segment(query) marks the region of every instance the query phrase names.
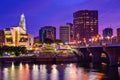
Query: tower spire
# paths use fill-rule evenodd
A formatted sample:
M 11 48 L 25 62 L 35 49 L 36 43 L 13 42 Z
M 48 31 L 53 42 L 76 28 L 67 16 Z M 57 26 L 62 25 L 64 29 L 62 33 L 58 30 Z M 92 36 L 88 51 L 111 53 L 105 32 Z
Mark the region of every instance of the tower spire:
M 26 31 L 26 26 L 25 17 L 23 13 L 22 13 L 19 26 Z

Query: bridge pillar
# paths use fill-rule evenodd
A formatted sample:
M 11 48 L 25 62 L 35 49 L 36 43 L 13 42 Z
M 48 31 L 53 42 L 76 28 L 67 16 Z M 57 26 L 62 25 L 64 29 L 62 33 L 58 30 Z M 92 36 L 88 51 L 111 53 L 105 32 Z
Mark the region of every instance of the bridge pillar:
M 101 54 L 103 51 L 102 47 L 93 47 L 89 48 L 89 49 L 93 56 L 93 61 L 91 62 L 96 63 L 101 63 Z
M 120 54 L 120 46 L 112 46 L 110 47 L 111 46 L 105 48 L 105 49 L 109 56 L 110 60 L 110 66 L 118 65 L 118 57 Z
M 79 49 L 83 54 L 83 61 L 88 62 L 92 62 L 92 56 L 89 55 L 90 53 L 87 48 L 81 48 Z

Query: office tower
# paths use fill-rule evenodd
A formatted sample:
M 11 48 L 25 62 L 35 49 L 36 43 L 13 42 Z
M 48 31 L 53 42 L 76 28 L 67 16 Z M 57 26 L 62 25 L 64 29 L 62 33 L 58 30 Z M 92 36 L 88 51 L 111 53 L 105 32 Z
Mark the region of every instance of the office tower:
M 108 37 L 112 37 L 113 35 L 113 29 L 111 28 L 105 28 L 103 31 L 103 36 L 104 38 Z
M 120 28 L 117 28 L 117 41 L 120 42 Z
M 60 36 L 60 40 L 65 43 L 65 42 L 69 42 L 70 40 L 70 27 L 66 25 L 62 26 L 60 26 L 60 30 L 59 28 L 60 34 L 59 33 Z
M 44 39 L 48 39 L 55 40 L 56 38 L 56 28 L 52 26 L 44 26 L 46 27 L 42 27 L 39 31 L 39 38 L 40 42 L 44 42 L 46 40 Z
M 66 26 L 68 26 L 70 31 L 69 34 L 70 32 L 69 37 L 69 42 L 73 42 L 74 40 L 74 27 L 72 23 L 66 23 Z
M 74 13 L 73 12 L 73 17 L 74 21 L 73 19 L 74 26 L 75 36 L 74 35 L 75 39 L 75 40 L 80 41 L 78 40 L 83 40 L 81 41 L 86 40 L 87 41 L 93 37 L 97 35 L 98 35 L 98 11 L 96 10 L 81 10 L 79 11 L 78 11 Z

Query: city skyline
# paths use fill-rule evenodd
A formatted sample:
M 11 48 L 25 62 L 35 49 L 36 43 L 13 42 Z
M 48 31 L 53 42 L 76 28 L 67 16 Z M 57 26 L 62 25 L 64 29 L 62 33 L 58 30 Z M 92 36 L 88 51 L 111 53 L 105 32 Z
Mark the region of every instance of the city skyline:
M 119 19 L 120 15 L 118 14 L 120 13 L 119 10 L 118 12 L 119 8 L 120 1 L 116 0 L 112 1 L 112 0 L 99 1 L 93 0 L 94 1 L 84 0 L 75 0 L 77 1 L 71 0 L 72 1 L 65 0 L 67 1 L 59 0 L 48 0 L 46 1 L 42 0 L 38 0 L 34 2 L 32 1 L 20 1 L 12 0 L 14 1 L 5 0 L 3 1 L 1 1 L 0 6 L 1 4 L 0 11 L 1 9 L 0 22 L 0 29 L 9 28 L 7 27 L 14 26 L 18 26 L 19 24 L 19 16 L 23 13 L 25 14 L 26 22 L 26 26 L 29 34 L 30 33 L 34 35 L 34 36 L 38 36 L 39 32 L 39 29 L 44 26 L 55 26 L 57 30 L 57 39 L 59 36 L 59 31 L 58 31 L 60 26 L 65 24 L 69 22 L 69 23 L 73 23 L 73 13 L 79 10 L 98 10 L 99 19 L 99 33 L 102 34 L 102 30 L 107 27 L 110 27 L 114 29 L 114 34 L 116 33 L 116 29 L 120 27 Z M 11 5 L 12 4 L 14 5 Z

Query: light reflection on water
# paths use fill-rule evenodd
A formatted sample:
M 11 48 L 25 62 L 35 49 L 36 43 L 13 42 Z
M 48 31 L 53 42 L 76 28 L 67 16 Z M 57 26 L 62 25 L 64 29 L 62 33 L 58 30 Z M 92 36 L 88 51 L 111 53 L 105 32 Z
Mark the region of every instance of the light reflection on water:
M 17 65 L 13 63 L 12 64 L 6 67 L 7 66 L 1 66 L 0 69 L 0 80 L 102 80 L 103 77 L 105 77 L 105 74 L 97 71 L 95 71 L 92 69 L 86 69 L 83 67 L 81 67 L 74 63 L 68 64 L 27 64 L 27 63 L 25 64 L 21 63 Z

